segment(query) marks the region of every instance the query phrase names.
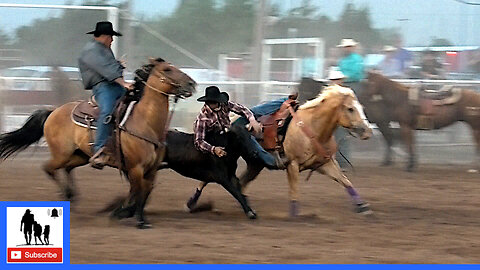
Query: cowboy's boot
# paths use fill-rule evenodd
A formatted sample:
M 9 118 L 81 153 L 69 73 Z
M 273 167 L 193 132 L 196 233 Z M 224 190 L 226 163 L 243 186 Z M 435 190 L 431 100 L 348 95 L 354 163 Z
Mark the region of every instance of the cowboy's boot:
M 103 169 L 103 168 L 107 163 L 109 159 L 107 155 L 104 152 L 104 147 L 101 147 L 89 160 L 89 161 L 92 167 L 96 169 Z
M 289 160 L 285 157 L 281 157 L 278 151 L 274 151 L 272 154 L 275 159 L 276 165 L 279 170 L 283 170 L 286 169 L 287 164 L 288 166 Z

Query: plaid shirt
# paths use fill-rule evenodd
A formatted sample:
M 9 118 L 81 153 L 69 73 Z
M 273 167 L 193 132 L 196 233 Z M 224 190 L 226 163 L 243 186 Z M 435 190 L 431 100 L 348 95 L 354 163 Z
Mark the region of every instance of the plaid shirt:
M 221 109 L 217 112 L 214 111 L 209 107 L 205 104 L 202 108 L 194 124 L 194 144 L 200 151 L 214 154 L 214 146 L 205 141 L 205 136 L 207 132 L 219 132 L 226 129 L 230 127 L 231 123 L 230 124 L 229 113 L 230 111 L 243 116 L 250 120 L 254 118 L 253 113 L 249 109 L 244 106 L 240 104 L 229 101 L 227 104 L 221 104 Z

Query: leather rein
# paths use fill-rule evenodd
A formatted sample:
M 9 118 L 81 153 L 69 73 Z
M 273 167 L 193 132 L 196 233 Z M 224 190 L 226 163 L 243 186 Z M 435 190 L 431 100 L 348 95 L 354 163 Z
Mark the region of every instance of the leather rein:
M 118 127 L 123 131 L 135 137 L 139 138 L 153 144 L 157 149 L 166 145 L 165 141 L 175 109 L 177 103 L 180 96 L 173 94 L 167 93 L 164 91 L 154 87 L 149 84 L 141 78 L 136 76 L 141 79 L 141 83 L 153 90 L 162 94 L 168 97 L 174 96 L 174 105 L 172 109 L 169 114 L 165 127 L 164 133 L 159 140 L 152 139 L 142 135 L 134 131 L 129 130 L 124 126 Z M 164 73 L 159 71 L 153 71 L 158 73 L 160 75 L 152 74 L 148 77 L 155 76 L 160 79 L 160 82 L 170 85 L 177 88 L 182 86 L 178 83 L 174 82 L 174 80 L 169 77 Z

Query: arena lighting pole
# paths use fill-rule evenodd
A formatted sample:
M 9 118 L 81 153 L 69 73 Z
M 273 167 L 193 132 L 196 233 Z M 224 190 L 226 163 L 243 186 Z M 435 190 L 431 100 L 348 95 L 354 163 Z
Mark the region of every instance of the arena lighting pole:
M 134 13 L 133 12 L 133 5 L 132 0 L 127 0 L 125 9 L 126 11 L 126 16 L 122 16 L 122 19 L 126 22 L 124 30 L 124 45 L 123 52 L 126 56 L 126 59 L 121 59 L 123 60 L 127 60 L 126 64 L 127 66 L 127 70 L 129 71 L 133 71 L 134 65 L 134 61 L 133 57 L 134 51 L 133 47 L 134 45 L 133 37 L 134 33 L 132 28 L 133 26 L 134 20 L 132 16 L 129 15 Z
M 254 31 L 255 34 L 254 39 L 253 49 L 251 57 L 251 69 L 250 80 L 256 80 L 260 79 L 261 68 L 262 62 L 263 64 L 262 57 L 262 49 L 263 45 L 262 44 L 264 36 L 264 32 L 265 28 L 264 26 L 266 9 L 268 4 L 268 0 L 259 0 L 259 5 L 257 9 L 257 16 Z
M 118 17 L 119 11 L 117 7 L 109 6 L 86 6 L 64 5 L 54 5 L 32 4 L 18 4 L 0 3 L 0 7 L 13 8 L 36 8 L 59 9 L 66 9 L 89 10 L 107 10 L 107 20 L 113 23 L 113 28 L 118 30 Z M 117 52 L 118 54 L 118 42 L 112 42 L 112 50 L 115 56 L 118 57 Z

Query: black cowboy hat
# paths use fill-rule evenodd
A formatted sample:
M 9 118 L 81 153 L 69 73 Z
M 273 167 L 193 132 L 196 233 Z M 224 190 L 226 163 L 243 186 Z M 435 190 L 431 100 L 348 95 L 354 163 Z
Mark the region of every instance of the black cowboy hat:
M 227 102 L 229 98 L 227 93 L 223 92 L 220 92 L 219 88 L 216 86 L 208 86 L 205 91 L 205 95 L 197 99 L 197 101 L 204 102 L 211 101 L 221 103 Z
M 113 30 L 113 27 L 111 22 L 107 21 L 100 21 L 102 22 L 97 22 L 95 29 L 95 30 L 85 33 L 88 34 L 93 34 L 97 36 L 104 34 L 104 35 L 121 36 L 122 36 L 122 34 Z

